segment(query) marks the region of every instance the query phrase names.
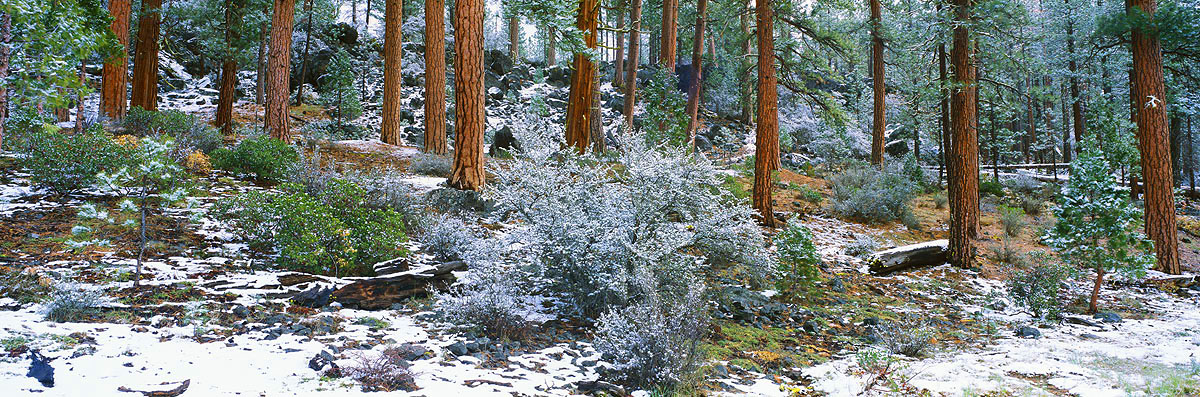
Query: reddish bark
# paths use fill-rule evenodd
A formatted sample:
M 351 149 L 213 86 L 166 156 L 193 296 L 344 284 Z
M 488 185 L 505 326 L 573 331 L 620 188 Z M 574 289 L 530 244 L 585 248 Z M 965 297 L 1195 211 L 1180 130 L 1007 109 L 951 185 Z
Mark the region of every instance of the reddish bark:
M 402 82 L 401 69 L 402 47 L 402 34 L 401 29 L 402 19 L 402 0 L 385 0 L 384 72 L 383 101 L 381 131 L 381 139 L 384 143 L 395 145 L 401 145 L 400 110 L 400 105 Z
M 484 183 L 484 170 L 483 141 L 485 124 L 483 56 L 483 31 L 484 9 L 483 0 L 456 0 L 455 5 L 455 56 L 454 60 L 455 80 L 455 111 L 456 129 L 455 154 L 448 185 L 457 189 L 479 191 Z
M 758 102 L 756 136 L 756 157 L 752 200 L 754 209 L 758 211 L 765 225 L 772 228 L 777 226 L 773 211 L 772 193 L 773 187 L 772 175 L 779 167 L 778 107 L 777 84 L 774 66 L 773 13 L 769 0 L 761 0 L 756 6 L 758 62 Z
M 129 34 L 131 7 L 131 0 L 109 0 L 109 10 L 113 20 L 110 26 L 120 46 L 121 53 L 104 64 L 102 73 L 101 106 L 104 113 L 108 118 L 116 120 L 124 117 L 127 107 L 126 97 L 127 81 L 127 64 L 128 60 L 126 51 L 129 43 Z
M 696 132 L 699 127 L 698 118 L 698 113 L 700 97 L 700 88 L 702 84 L 702 56 L 704 48 L 704 32 L 706 23 L 707 0 L 698 0 L 692 56 L 693 73 L 691 81 L 694 82 L 688 94 L 688 99 L 686 107 L 686 111 L 689 115 L 687 147 L 695 149 L 695 142 Z
M 221 83 L 219 92 L 218 105 L 214 124 L 221 129 L 223 135 L 233 135 L 232 109 L 235 102 L 238 66 L 235 54 L 235 44 L 240 37 L 240 28 L 242 17 L 243 0 L 226 0 L 225 21 L 225 37 L 226 53 L 221 72 Z
M 951 97 L 951 157 L 949 189 L 950 195 L 949 256 L 950 262 L 957 266 L 968 268 L 974 265 L 975 253 L 974 241 L 978 232 L 979 194 L 978 190 L 979 176 L 976 80 L 976 70 L 971 38 L 968 26 L 972 18 L 969 8 L 973 5 L 971 0 L 953 0 L 954 11 L 953 46 L 951 53 L 954 84 Z
M 631 0 L 633 5 L 631 12 L 630 26 L 629 53 L 627 66 L 623 112 L 625 130 L 632 130 L 633 126 L 633 114 L 635 109 L 637 86 L 636 76 L 640 59 L 640 32 L 641 22 L 642 0 Z
M 425 5 L 426 26 L 425 31 L 425 86 L 426 90 L 425 105 L 425 128 L 423 150 L 428 153 L 441 154 L 447 154 L 446 114 L 445 93 L 446 84 L 444 23 L 445 13 L 444 0 L 426 0 Z
M 885 88 L 883 52 L 883 40 L 881 34 L 881 7 L 880 0 L 869 0 L 872 46 L 872 65 L 871 69 L 873 82 L 873 113 L 871 159 L 871 164 L 883 166 L 885 123 L 885 99 L 886 95 Z
M 574 147 L 581 153 L 585 152 L 590 143 L 594 77 L 595 71 L 594 63 L 585 53 L 575 53 L 573 61 L 573 71 L 568 103 L 566 133 L 566 144 Z M 584 44 L 590 49 L 595 49 L 597 45 L 597 17 L 599 9 L 597 0 L 580 0 L 576 26 L 584 35 Z
M 666 69 L 671 72 L 675 71 L 677 39 L 678 0 L 663 0 L 663 6 L 661 23 L 662 31 L 660 37 L 661 41 L 660 46 L 660 55 L 658 59 Z
M 161 0 L 144 0 L 142 4 L 141 16 L 139 20 L 137 41 L 134 62 L 131 99 L 130 106 L 137 106 L 147 110 L 156 110 L 157 102 L 157 96 L 159 32 Z
M 295 0 L 275 0 L 268 60 L 268 68 L 266 92 L 266 105 L 264 109 L 265 128 L 271 137 L 290 143 L 290 122 L 288 108 L 289 92 L 290 60 L 294 14 Z

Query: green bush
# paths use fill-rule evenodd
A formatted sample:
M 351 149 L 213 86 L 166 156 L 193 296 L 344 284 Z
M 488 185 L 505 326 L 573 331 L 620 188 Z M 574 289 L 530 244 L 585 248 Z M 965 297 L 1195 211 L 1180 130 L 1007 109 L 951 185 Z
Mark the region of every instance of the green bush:
M 1007 289 L 1010 298 L 1015 305 L 1023 309 L 1036 318 L 1044 320 L 1052 320 L 1057 318 L 1063 307 L 1064 303 L 1061 295 L 1066 281 L 1071 275 L 1069 267 L 1048 262 L 1020 272 L 1013 274 L 1007 282 Z
M 95 185 L 99 173 L 118 169 L 126 164 L 126 149 L 101 132 L 91 131 L 75 134 L 64 134 L 52 129 L 32 133 L 29 138 L 29 144 L 25 146 L 19 164 L 31 174 L 30 178 L 35 184 L 47 187 L 57 193 L 72 193 Z
M 886 172 L 870 166 L 856 166 L 834 176 L 829 180 L 833 193 L 830 199 L 833 212 L 843 217 L 881 223 L 905 219 L 911 212 L 908 202 L 914 195 L 914 182 L 897 172 Z
M 218 216 L 229 220 L 235 230 L 257 250 L 272 250 L 278 253 L 277 263 L 284 268 L 312 273 L 342 276 L 371 274 L 373 263 L 408 255 L 403 244 L 407 239 L 402 215 L 389 209 L 375 209 L 367 206 L 365 190 L 350 182 L 334 179 L 319 198 L 302 191 L 302 187 L 292 184 L 284 185 L 284 192 L 264 192 L 254 191 L 223 200 L 214 210 Z
M 1006 206 L 999 206 L 998 210 L 1000 214 L 1000 220 L 1005 238 L 1016 237 L 1025 229 L 1028 224 L 1025 218 L 1025 211 L 1019 208 L 1014 208 Z
M 666 143 L 681 148 L 687 141 L 687 135 L 686 128 L 689 121 L 685 111 L 686 101 L 686 95 L 680 95 L 677 89 L 677 79 L 674 74 L 670 73 L 665 68 L 659 70 L 649 81 L 644 89 L 645 119 L 643 125 L 647 142 L 653 145 Z
M 215 168 L 241 174 L 248 174 L 259 180 L 278 182 L 283 180 L 288 170 L 299 161 L 299 154 L 295 147 L 279 140 L 265 136 L 258 136 L 245 139 L 231 150 L 222 148 L 212 152 L 212 163 Z
M 174 152 L 185 153 L 197 150 L 207 154 L 220 147 L 223 142 L 222 137 L 217 129 L 213 128 L 192 115 L 178 110 L 148 111 L 138 107 L 132 107 L 121 123 L 126 133 L 139 137 L 152 136 L 165 136 L 173 138 L 175 145 Z
M 820 264 L 820 257 L 812 240 L 811 230 L 800 224 L 792 224 L 775 236 L 774 240 L 777 247 L 779 276 L 777 286 L 782 291 L 788 291 L 799 285 L 810 285 L 820 278 L 819 262 Z
M 1003 185 L 1001 183 L 993 181 L 985 181 L 981 180 L 979 184 L 979 193 L 982 195 L 990 195 L 998 197 L 1004 197 L 1005 194 Z

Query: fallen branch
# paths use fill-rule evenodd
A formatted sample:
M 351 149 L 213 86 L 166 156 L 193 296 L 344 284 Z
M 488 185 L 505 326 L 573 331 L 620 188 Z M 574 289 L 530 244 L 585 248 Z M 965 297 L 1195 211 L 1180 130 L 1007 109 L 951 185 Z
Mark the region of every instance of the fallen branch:
M 134 390 L 124 386 L 119 387 L 117 391 L 124 392 L 142 393 L 145 397 L 174 397 L 183 394 L 190 387 L 190 379 L 189 379 L 182 382 L 176 387 L 172 389 L 163 391 L 146 391 Z M 169 385 L 176 382 L 165 382 L 161 385 Z
M 946 263 L 948 255 L 948 240 L 943 239 L 899 247 L 874 253 L 868 261 L 868 268 L 871 273 L 877 275 L 885 275 L 899 271 L 917 267 L 940 265 Z

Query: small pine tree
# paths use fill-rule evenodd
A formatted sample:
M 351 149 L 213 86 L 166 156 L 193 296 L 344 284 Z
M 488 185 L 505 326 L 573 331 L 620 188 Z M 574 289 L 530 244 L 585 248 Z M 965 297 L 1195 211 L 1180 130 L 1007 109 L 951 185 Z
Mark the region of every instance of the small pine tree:
M 360 92 L 355 86 L 354 61 L 349 53 L 339 48 L 328 66 L 329 74 L 323 76 L 325 92 L 321 96 L 326 107 L 331 109 L 337 126 L 342 127 L 349 121 L 357 118 L 361 115 L 362 107 L 359 96 Z
M 1061 192 L 1060 205 L 1054 210 L 1057 222 L 1047 237 L 1047 242 L 1067 261 L 1079 267 L 1090 269 L 1096 272 L 1095 284 L 1090 299 L 1089 312 L 1095 313 L 1099 291 L 1106 273 L 1117 271 L 1133 277 L 1143 277 L 1146 268 L 1154 263 L 1154 256 L 1146 253 L 1153 245 L 1140 231 L 1141 211 L 1131 204 L 1125 194 L 1118 189 L 1107 160 L 1093 145 L 1089 145 L 1072 164 L 1072 171 L 1068 183 Z

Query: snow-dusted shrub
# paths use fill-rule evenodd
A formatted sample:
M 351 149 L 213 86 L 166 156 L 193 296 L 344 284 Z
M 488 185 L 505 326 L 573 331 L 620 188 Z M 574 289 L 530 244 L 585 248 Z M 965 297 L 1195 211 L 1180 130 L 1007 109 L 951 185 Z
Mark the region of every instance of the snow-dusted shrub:
M 1002 184 L 1008 189 L 1026 196 L 1032 196 L 1036 195 L 1041 191 L 1043 183 L 1027 175 L 1019 175 L 1015 177 L 1007 179 L 1002 181 Z
M 479 238 L 464 221 L 454 216 L 446 214 L 435 214 L 423 218 L 418 224 L 419 230 L 418 240 L 422 243 L 425 252 L 433 257 L 437 261 L 447 261 L 463 259 L 462 254 Z
M 1071 269 L 1045 259 L 1042 263 L 1029 269 L 1017 272 L 1011 276 L 1007 282 L 1007 289 L 1009 297 L 1015 305 L 1023 309 L 1035 318 L 1042 320 L 1052 320 L 1057 318 L 1065 304 L 1062 294 L 1066 282 L 1071 276 Z
M 577 155 L 571 150 L 561 150 L 561 127 L 515 127 L 523 149 L 506 169 L 496 169 L 496 182 L 486 191 L 500 214 L 516 218 L 521 223 L 507 237 L 521 244 L 537 275 L 547 280 L 549 289 L 566 295 L 569 302 L 590 315 L 603 313 L 611 306 L 625 306 L 633 300 L 632 270 L 646 266 L 662 285 L 677 288 L 679 281 L 714 267 L 729 268 L 758 281 L 770 271 L 769 260 L 765 254 L 762 231 L 753 220 L 750 209 L 719 188 L 721 180 L 708 160 L 690 156 L 682 149 L 669 146 L 650 147 L 642 137 L 623 136 L 617 140 L 622 150 L 609 163 L 590 155 Z
M 872 254 L 877 251 L 879 244 L 877 240 L 870 235 L 862 234 L 855 235 L 855 240 L 849 243 L 843 248 L 846 255 L 862 258 Z
M 934 346 L 935 331 L 926 325 L 926 321 L 913 315 L 907 315 L 895 321 L 889 321 L 871 327 L 872 333 L 882 347 L 891 353 L 917 358 L 925 355 L 931 351 Z
M 911 212 L 908 202 L 914 195 L 914 181 L 899 172 L 884 171 L 868 166 L 856 166 L 835 175 L 829 180 L 833 193 L 831 197 L 832 209 L 838 216 L 872 222 L 889 222 L 903 219 Z
M 342 374 L 361 382 L 362 390 L 367 392 L 378 391 L 411 391 L 417 389 L 411 372 L 409 363 L 397 354 L 390 354 L 386 351 L 378 354 L 371 352 L 357 352 L 354 356 L 354 362 L 341 370 Z
M 6 266 L 0 266 L 0 297 L 4 297 L 11 298 L 21 303 L 27 303 L 41 301 L 51 296 L 55 289 L 48 283 L 43 282 L 43 278 L 32 268 L 19 269 Z
M 299 154 L 295 147 L 283 141 L 265 136 L 257 136 L 245 139 L 232 149 L 219 149 L 212 152 L 212 162 L 214 167 L 236 173 L 243 174 L 249 174 L 258 179 L 276 182 L 282 181 L 286 175 L 287 171 L 299 161 Z
M 600 318 L 595 338 L 595 346 L 605 359 L 612 361 L 612 371 L 608 373 L 619 382 L 640 388 L 669 387 L 685 380 L 704 360 L 699 347 L 708 325 L 708 314 L 702 281 L 690 283 L 687 289 L 676 292 L 664 292 L 647 291 L 646 295 L 636 303 L 624 308 L 611 310 Z M 642 278 L 652 279 L 648 274 Z
M 421 175 L 425 175 L 439 177 L 449 177 L 452 165 L 450 157 L 428 153 L 421 153 L 413 158 L 408 169 L 410 172 Z
M 46 320 L 57 322 L 73 322 L 85 320 L 97 314 L 100 308 L 107 300 L 106 296 L 100 291 L 88 288 L 80 285 L 68 284 L 58 286 L 51 295 L 43 310 Z
M 788 292 L 798 286 L 809 286 L 820 278 L 820 256 L 813 242 L 811 230 L 799 223 L 793 223 L 774 237 L 777 250 L 778 262 L 778 279 L 776 285 L 781 291 Z
M 101 131 L 89 131 L 73 134 L 62 133 L 52 126 L 47 129 L 28 133 L 28 145 L 19 149 L 24 156 L 20 157 L 18 164 L 29 172 L 31 181 L 38 185 L 44 186 L 57 193 L 71 193 L 90 187 L 97 182 L 97 174 L 106 171 L 114 171 L 126 165 L 127 149 L 117 144 Z
M 468 279 L 464 284 L 453 287 L 446 293 L 434 292 L 435 310 L 441 320 L 466 328 L 476 328 L 494 338 L 522 339 L 534 327 L 548 318 L 542 311 L 539 298 L 531 294 L 529 286 L 525 281 L 528 277 L 517 270 L 493 262 L 475 264 L 468 274 Z
M 1044 206 L 1044 202 L 1040 199 L 1035 197 L 1025 196 L 1021 198 L 1020 206 L 1024 212 L 1032 216 L 1040 215 L 1042 211 Z

